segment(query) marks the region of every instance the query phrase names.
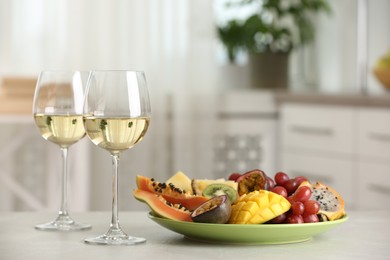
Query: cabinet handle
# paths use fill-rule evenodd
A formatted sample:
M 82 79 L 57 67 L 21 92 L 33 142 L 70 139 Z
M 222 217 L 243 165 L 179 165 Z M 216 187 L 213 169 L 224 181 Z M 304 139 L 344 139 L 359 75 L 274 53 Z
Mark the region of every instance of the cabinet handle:
M 390 187 L 388 187 L 383 185 L 370 183 L 369 185 L 368 183 L 368 186 L 369 190 L 373 191 L 373 192 L 385 194 L 390 195 Z
M 369 138 L 370 138 L 377 141 L 381 141 L 390 142 L 390 135 L 388 134 L 382 133 L 378 133 L 372 132 L 368 134 Z
M 324 175 L 319 174 L 315 174 L 303 171 L 295 170 L 291 170 L 291 176 L 302 176 L 306 177 L 309 181 L 320 181 L 324 183 L 331 184 L 333 183 L 333 181 L 331 177 Z
M 302 126 L 296 125 L 292 125 L 290 128 L 292 132 L 303 134 L 307 134 L 325 136 L 332 136 L 334 133 L 332 129 L 328 128 L 320 127 Z

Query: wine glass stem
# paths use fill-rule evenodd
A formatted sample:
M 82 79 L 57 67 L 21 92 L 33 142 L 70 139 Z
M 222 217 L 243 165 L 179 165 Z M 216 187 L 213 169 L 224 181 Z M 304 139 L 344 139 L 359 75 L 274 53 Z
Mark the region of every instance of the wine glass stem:
M 112 158 L 112 216 L 110 229 L 113 230 L 119 230 L 121 229 L 119 224 L 118 209 L 118 178 L 119 158 L 119 153 L 113 153 L 111 154 Z
M 61 147 L 62 161 L 63 165 L 61 166 L 63 167 L 62 172 L 62 180 L 61 199 L 61 205 L 59 213 L 60 216 L 68 216 L 67 194 L 67 187 L 68 171 L 67 166 L 68 152 L 68 148 L 66 147 Z

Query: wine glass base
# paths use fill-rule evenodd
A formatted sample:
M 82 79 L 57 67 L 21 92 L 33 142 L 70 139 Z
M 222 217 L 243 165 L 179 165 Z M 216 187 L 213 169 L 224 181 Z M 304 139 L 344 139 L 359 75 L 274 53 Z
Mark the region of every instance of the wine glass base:
M 134 237 L 127 235 L 119 226 L 117 227 L 111 227 L 106 234 L 97 237 L 84 239 L 86 240 L 83 241 L 88 244 L 101 245 L 132 245 L 146 242 L 146 239 L 142 238 Z
M 87 230 L 92 228 L 93 227 L 89 224 L 80 223 L 76 222 L 68 216 L 60 216 L 62 215 L 58 216 L 56 220 L 47 223 L 35 225 L 35 229 L 39 230 L 56 231 L 76 231 Z
M 102 235 L 97 237 L 85 239 L 84 242 L 88 244 L 99 245 L 133 245 L 146 242 L 146 239 L 142 238 L 129 236 L 119 237 L 110 237 L 106 235 Z

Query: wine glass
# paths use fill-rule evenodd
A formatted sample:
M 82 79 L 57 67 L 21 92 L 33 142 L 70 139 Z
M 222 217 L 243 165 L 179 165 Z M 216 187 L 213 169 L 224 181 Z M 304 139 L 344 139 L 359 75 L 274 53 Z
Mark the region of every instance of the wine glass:
M 145 242 L 145 238 L 139 238 L 127 235 L 120 226 L 118 215 L 118 170 L 120 153 L 131 148 L 142 140 L 149 126 L 151 112 L 148 92 L 144 73 L 139 71 L 130 71 L 113 70 L 109 71 L 92 71 L 88 80 L 84 105 L 84 125 L 88 136 L 94 144 L 106 150 L 111 154 L 112 160 L 112 214 L 110 227 L 106 234 L 97 237 L 85 239 L 85 242 L 89 244 L 128 245 Z
M 55 220 L 48 223 L 36 225 L 35 228 L 41 230 L 57 230 L 64 231 L 83 230 L 91 228 L 91 225 L 76 222 L 70 217 L 68 212 L 67 191 L 67 183 L 68 173 L 67 169 L 68 147 L 85 137 L 85 132 L 83 122 L 83 103 L 85 86 L 88 78 L 89 72 L 79 71 L 42 71 L 39 76 L 35 91 L 33 103 L 33 114 L 35 122 L 43 138 L 58 145 L 60 147 L 62 158 L 62 165 L 61 206 L 57 217 Z

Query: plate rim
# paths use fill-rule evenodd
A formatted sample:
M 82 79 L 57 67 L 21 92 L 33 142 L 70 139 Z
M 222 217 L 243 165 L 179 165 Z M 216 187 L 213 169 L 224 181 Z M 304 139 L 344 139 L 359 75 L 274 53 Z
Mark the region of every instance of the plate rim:
M 288 223 L 280 224 L 274 224 L 270 223 L 264 224 L 227 224 L 205 223 L 195 222 L 179 221 L 170 219 L 162 217 L 156 215 L 151 211 L 148 212 L 148 217 L 151 219 L 156 219 L 160 221 L 164 221 L 173 223 L 177 224 L 190 225 L 194 225 L 198 226 L 201 225 L 217 227 L 223 227 L 230 226 L 228 227 L 247 228 L 253 228 L 254 226 L 257 228 L 261 227 L 262 228 L 272 228 L 279 227 L 277 228 L 288 227 L 308 227 L 319 226 L 336 225 L 345 222 L 349 219 L 349 215 L 345 214 L 342 218 L 336 220 L 321 222 L 312 223 L 292 224 L 286 224 Z
M 248 245 L 268 245 L 287 244 L 298 243 L 308 241 L 325 232 L 348 220 L 350 216 L 346 215 L 342 218 L 337 220 L 317 223 L 289 224 L 225 224 L 203 223 L 180 221 L 165 218 L 154 215 L 153 212 L 149 212 L 148 217 L 157 224 L 164 228 L 182 236 L 186 239 L 193 241 L 215 244 Z M 242 239 L 241 235 L 236 239 L 230 235 L 222 238 L 220 234 L 234 234 L 251 231 L 248 238 Z M 263 235 L 258 235 L 255 233 L 264 234 L 277 233 L 279 234 L 284 231 L 288 232 L 286 236 L 274 235 L 265 238 Z M 219 234 L 207 237 L 209 234 L 198 233 L 199 230 L 211 230 Z M 193 232 L 192 230 L 198 228 L 197 231 Z M 298 232 L 296 236 L 294 232 Z M 252 232 L 256 234 L 254 236 Z

